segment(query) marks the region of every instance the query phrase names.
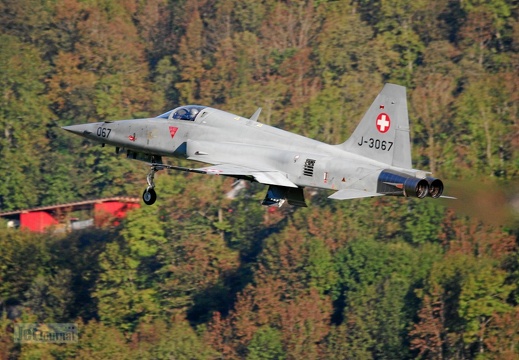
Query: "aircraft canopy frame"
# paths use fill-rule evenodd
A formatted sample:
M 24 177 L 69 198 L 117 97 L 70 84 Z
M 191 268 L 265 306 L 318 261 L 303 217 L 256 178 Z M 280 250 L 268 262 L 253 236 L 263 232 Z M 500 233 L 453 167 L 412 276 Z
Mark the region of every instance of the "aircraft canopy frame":
M 205 106 L 195 105 L 189 105 L 185 106 L 178 107 L 165 113 L 158 116 L 158 118 L 162 118 L 170 120 L 179 120 L 194 121 L 198 115 L 202 110 L 206 108 Z

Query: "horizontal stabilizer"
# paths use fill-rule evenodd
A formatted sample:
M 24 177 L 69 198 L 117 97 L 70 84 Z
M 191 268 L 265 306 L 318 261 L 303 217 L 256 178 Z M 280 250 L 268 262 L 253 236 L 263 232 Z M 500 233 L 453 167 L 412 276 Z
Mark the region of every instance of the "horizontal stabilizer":
M 450 199 L 457 200 L 457 198 L 455 197 L 442 195 L 442 196 L 439 197 L 441 198 Z
M 361 198 L 380 196 L 384 195 L 379 193 L 374 193 L 361 190 L 353 189 L 344 189 L 336 192 L 330 196 L 329 197 L 330 199 L 343 200 Z

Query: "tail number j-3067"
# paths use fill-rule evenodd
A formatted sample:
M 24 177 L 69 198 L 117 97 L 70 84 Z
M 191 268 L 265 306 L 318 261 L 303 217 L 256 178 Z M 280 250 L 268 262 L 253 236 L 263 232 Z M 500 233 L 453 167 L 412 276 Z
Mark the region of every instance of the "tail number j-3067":
M 369 148 L 373 148 L 379 150 L 386 151 L 390 151 L 393 145 L 393 142 L 389 141 L 372 138 L 365 139 L 364 137 L 361 137 L 360 141 L 358 142 L 358 146 L 368 146 Z

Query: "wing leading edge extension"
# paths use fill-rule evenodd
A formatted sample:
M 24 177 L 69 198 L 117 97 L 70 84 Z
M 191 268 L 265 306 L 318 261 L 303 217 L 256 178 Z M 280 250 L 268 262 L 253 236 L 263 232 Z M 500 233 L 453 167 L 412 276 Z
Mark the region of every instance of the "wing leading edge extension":
M 287 178 L 286 174 L 276 171 L 266 171 L 228 164 L 219 164 L 201 168 L 190 168 L 171 165 L 159 164 L 153 164 L 151 165 L 160 168 L 176 170 L 196 173 L 214 175 L 218 175 L 242 178 L 253 178 L 258 182 L 263 184 L 294 188 L 298 188 L 299 187 Z

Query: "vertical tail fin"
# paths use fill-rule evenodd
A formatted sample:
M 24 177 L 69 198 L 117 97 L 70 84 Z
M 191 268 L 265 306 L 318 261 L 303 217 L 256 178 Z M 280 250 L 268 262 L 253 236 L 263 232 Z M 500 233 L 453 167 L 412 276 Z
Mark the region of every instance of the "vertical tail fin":
M 411 148 L 409 130 L 409 123 L 407 107 L 406 91 L 405 87 L 393 84 L 386 84 L 366 113 L 350 138 L 345 142 L 339 146 L 350 152 L 394 166 L 408 169 L 412 169 L 411 160 Z

